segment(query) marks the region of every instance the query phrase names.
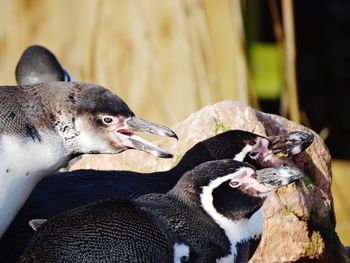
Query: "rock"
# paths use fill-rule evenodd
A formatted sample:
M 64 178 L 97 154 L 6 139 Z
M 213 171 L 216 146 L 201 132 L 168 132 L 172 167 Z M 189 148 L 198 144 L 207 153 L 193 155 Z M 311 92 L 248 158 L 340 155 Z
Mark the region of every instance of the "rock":
M 165 170 L 175 165 L 186 151 L 196 143 L 209 137 L 230 129 L 240 129 L 257 133 L 257 134 L 270 136 L 295 130 L 299 130 L 311 132 L 315 135 L 314 143 L 303 153 L 293 159 L 294 163 L 306 174 L 303 182 L 283 188 L 268 198 L 263 207 L 264 221 L 263 235 L 256 252 L 249 262 L 350 262 L 346 249 L 342 245 L 335 231 L 335 218 L 331 188 L 332 175 L 331 170 L 331 158 L 327 148 L 319 136 L 305 127 L 278 116 L 264 113 L 255 110 L 250 107 L 235 101 L 225 101 L 212 105 L 207 106 L 192 114 L 184 121 L 172 127 L 179 137 L 179 141 L 175 142 L 167 138 L 158 141 L 157 145 L 175 154 L 174 159 L 159 159 L 144 153 L 130 150 L 115 156 L 86 156 L 72 168 L 81 168 L 110 169 L 125 169 L 146 172 Z

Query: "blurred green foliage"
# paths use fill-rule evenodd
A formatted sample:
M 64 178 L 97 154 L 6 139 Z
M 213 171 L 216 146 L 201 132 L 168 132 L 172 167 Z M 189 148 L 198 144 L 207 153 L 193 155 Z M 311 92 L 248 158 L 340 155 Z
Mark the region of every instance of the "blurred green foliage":
M 283 61 L 282 52 L 279 47 L 275 44 L 258 42 L 253 42 L 250 46 L 249 53 L 251 68 L 253 86 L 255 90 L 257 97 L 261 99 L 277 99 L 280 97 L 283 85 Z

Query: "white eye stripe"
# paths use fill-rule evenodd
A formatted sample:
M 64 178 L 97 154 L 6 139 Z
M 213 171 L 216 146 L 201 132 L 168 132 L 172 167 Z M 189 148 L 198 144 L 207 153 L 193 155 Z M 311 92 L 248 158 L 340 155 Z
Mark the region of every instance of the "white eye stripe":
M 239 161 L 243 161 L 247 154 L 252 150 L 254 146 L 252 145 L 247 144 L 240 152 L 235 155 L 233 159 Z
M 239 242 L 248 240 L 250 238 L 250 234 L 248 226 L 248 219 L 244 220 L 236 221 L 231 220 L 225 217 L 217 211 L 213 204 L 213 198 L 212 191 L 216 188 L 222 183 L 228 180 L 228 179 L 233 180 L 237 177 L 241 176 L 243 171 L 245 173 L 249 172 L 254 173 L 254 172 L 251 168 L 243 167 L 238 169 L 233 173 L 216 179 L 210 182 L 209 185 L 203 187 L 202 192 L 200 196 L 201 202 L 203 208 L 215 222 L 217 224 L 223 229 L 226 235 L 230 242 L 230 254 L 222 258 L 216 260 L 217 263 L 234 262 L 237 254 L 237 248 L 236 246 Z

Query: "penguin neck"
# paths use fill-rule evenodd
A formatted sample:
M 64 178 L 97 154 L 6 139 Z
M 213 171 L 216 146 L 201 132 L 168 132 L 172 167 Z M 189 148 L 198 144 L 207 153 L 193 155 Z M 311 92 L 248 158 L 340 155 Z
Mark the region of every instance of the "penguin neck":
M 230 141 L 224 140 L 224 142 L 218 142 L 218 138 L 211 138 L 204 141 L 198 143 L 186 152 L 179 163 L 171 169 L 171 173 L 179 178 L 186 172 L 192 169 L 198 165 L 208 161 L 218 160 L 225 159 L 233 159 L 239 161 L 243 161 L 251 150 L 255 147 L 247 143 L 243 143 L 241 144 L 237 142 L 234 143 Z
M 0 211 L 1 215 L 0 220 L 0 238 L 5 231 L 38 182 L 47 175 L 56 171 L 67 163 L 71 158 L 69 153 L 64 146 L 59 136 L 54 134 L 40 134 L 41 138 L 40 142 L 31 138 L 21 138 L 9 135 L 0 135 L 0 157 L 1 161 L 0 166 Z

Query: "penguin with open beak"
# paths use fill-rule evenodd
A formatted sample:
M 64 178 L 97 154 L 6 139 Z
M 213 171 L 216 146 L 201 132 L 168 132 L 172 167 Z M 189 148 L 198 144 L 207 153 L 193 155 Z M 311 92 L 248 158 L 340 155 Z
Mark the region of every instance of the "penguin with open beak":
M 65 148 L 72 155 L 86 153 L 118 153 L 130 149 L 136 149 L 150 153 L 163 158 L 172 158 L 171 154 L 165 152 L 134 134 L 134 132 L 144 132 L 177 138 L 176 134 L 168 128 L 136 117 L 124 101 L 107 89 L 96 85 L 79 82 L 49 82 L 30 86 L 0 87 L 0 96 L 3 102 L 0 106 L 2 123 L 0 130 L 2 136 L 7 135 L 40 142 L 46 134 L 55 134 L 61 137 Z
M 262 205 L 268 194 L 283 186 L 300 179 L 302 175 L 300 171 L 294 167 L 271 168 L 259 170 L 248 164 L 229 159 L 206 162 L 201 164 L 184 174 L 175 186 L 165 194 L 149 194 L 133 200 L 115 198 L 92 204 L 68 211 L 50 219 L 39 227 L 38 231 L 19 262 L 142 262 L 146 263 L 163 262 L 247 262 L 249 253 L 249 239 L 254 236 L 254 226 L 250 221 L 253 215 Z
M 69 82 L 74 80 L 67 70 L 65 70 L 54 54 L 51 51 L 44 47 L 39 45 L 31 45 L 24 51 L 19 60 L 16 67 L 15 74 L 18 85 L 32 85 L 41 83 L 62 81 Z M 134 136 L 133 132 L 146 132 L 165 136 L 176 137 L 176 135 L 169 129 L 159 125 L 137 118 L 123 101 L 118 98 L 114 105 L 112 105 L 107 103 L 112 111 L 116 112 L 123 108 L 126 114 L 123 120 L 118 120 L 112 116 L 103 118 L 102 121 L 106 124 L 106 119 L 109 123 L 110 127 L 114 125 L 118 133 L 131 135 L 126 138 L 117 134 L 118 139 L 116 139 L 127 147 L 134 148 L 150 152 L 155 151 L 154 154 L 159 154 L 166 158 L 167 153 L 158 152 L 147 142 L 136 136 Z M 110 94 L 104 97 L 108 100 L 116 95 Z M 63 88 L 64 85 L 52 85 L 58 88 Z M 52 88 L 49 89 L 47 93 L 52 93 Z M 116 108 L 116 105 L 120 105 L 120 109 Z M 102 104 L 105 102 L 101 101 L 97 102 Z M 72 90 L 72 94 L 77 90 Z M 72 96 L 69 100 L 74 100 Z
M 26 86 L 4 86 L 0 87 L 0 153 L 0 214 L 0 238 L 37 183 L 45 176 L 56 171 L 74 157 L 86 153 L 100 153 L 113 154 L 122 152 L 128 149 L 134 149 L 141 150 L 162 158 L 172 158 L 171 154 L 159 148 L 133 133 L 139 131 L 177 138 L 176 134 L 168 128 L 137 118 L 124 101 L 107 89 L 97 85 L 78 82 L 48 82 Z

